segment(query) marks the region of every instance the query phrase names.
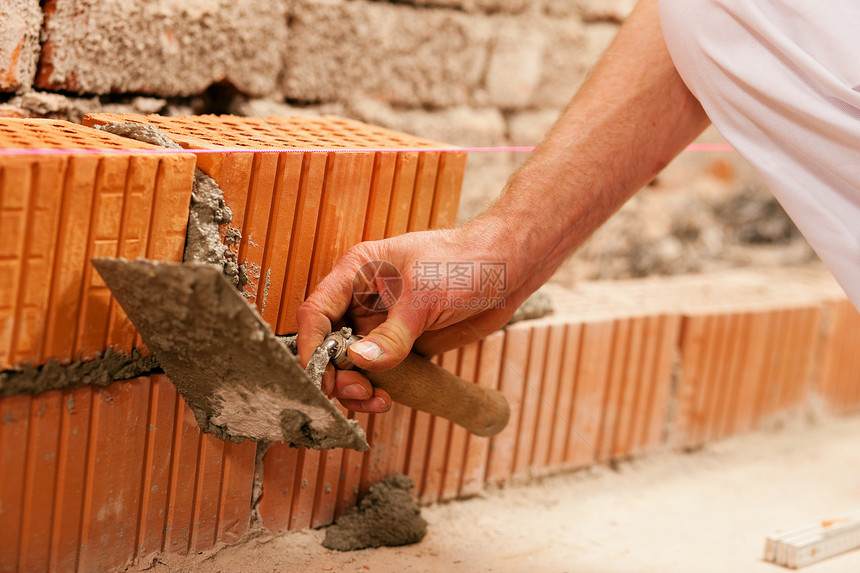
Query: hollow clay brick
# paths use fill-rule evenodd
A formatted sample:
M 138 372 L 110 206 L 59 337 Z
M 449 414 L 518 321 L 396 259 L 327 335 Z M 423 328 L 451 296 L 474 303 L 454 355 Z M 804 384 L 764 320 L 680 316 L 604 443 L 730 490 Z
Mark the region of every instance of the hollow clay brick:
M 661 315 L 660 338 L 654 378 L 655 383 L 652 396 L 651 407 L 644 437 L 644 447 L 649 450 L 658 450 L 666 440 L 665 435 L 670 408 L 671 395 L 675 363 L 675 356 L 680 326 L 680 318 L 676 315 Z
M 512 475 L 524 393 L 527 389 L 526 378 L 529 362 L 529 351 L 532 329 L 526 322 L 520 322 L 506 328 L 503 355 L 504 359 L 499 381 L 499 389 L 507 398 L 510 408 L 510 422 L 499 434 L 491 438 L 487 466 L 487 481 L 499 483 L 508 479 Z
M 0 568 L 4 571 L 16 571 L 18 567 L 18 549 L 22 535 L 20 525 L 24 508 L 21 502 L 21 497 L 24 490 L 26 477 L 26 460 L 28 445 L 28 433 L 30 421 L 30 407 L 32 398 L 26 394 L 3 399 L 0 403 L 0 415 L 4 421 L 0 426 L 0 468 L 0 506 L 4 518 L 0 522 L 0 544 L 4 549 L 0 554 Z
M 265 494 L 260 501 L 259 509 L 265 528 L 273 532 L 280 532 L 288 529 L 290 521 L 290 516 L 300 450 L 281 443 L 274 443 L 269 448 L 264 459 Z
M 566 325 L 565 330 L 560 377 L 560 385 L 557 403 L 557 413 L 555 417 L 549 463 L 550 468 L 560 468 L 566 466 L 566 453 L 572 426 L 572 419 L 573 397 L 575 392 L 582 326 L 580 322 L 571 322 Z
M 111 345 L 130 351 L 135 338 L 131 326 L 87 261 L 90 256 L 142 255 L 151 223 L 148 202 L 158 194 L 173 207 L 180 201 L 179 218 L 173 214 L 162 227 L 166 235 L 180 235 L 183 244 L 193 164 L 193 157 L 168 157 L 172 154 L 140 155 L 135 150 L 157 150 L 155 147 L 59 120 L 0 120 L 0 144 L 8 148 L 99 149 L 122 150 L 128 153 L 104 155 L 5 156 L 0 161 L 6 183 L 15 185 L 16 192 L 4 191 L 0 199 L 4 204 L 15 202 L 14 211 L 5 208 L 0 225 L 5 233 L 16 225 L 23 225 L 11 234 L 25 242 L 10 241 L 0 260 L 14 280 L 8 282 L 12 290 L 3 298 L 14 302 L 11 318 L 3 323 L 6 328 L 0 332 L 0 361 L 6 366 L 25 361 L 38 365 L 49 358 L 68 360 L 80 356 L 89 357 Z M 169 162 L 174 168 L 164 170 L 162 190 L 155 189 L 154 171 Z
M 355 505 L 361 492 L 362 471 L 368 464 L 367 457 L 368 452 L 358 452 L 348 449 L 343 449 L 342 476 L 338 484 L 337 503 L 335 509 L 335 517 L 343 514 Z M 369 428 L 369 414 L 363 413 L 351 412 L 349 417 L 354 420 L 363 428 Z M 402 433 L 404 439 L 408 439 L 408 417 L 407 423 Z M 405 471 L 402 466 L 398 471 Z
M 411 208 L 409 218 L 408 231 L 424 230 L 430 227 L 432 210 L 439 164 L 439 152 L 424 152 L 419 155 Z
M 612 358 L 603 407 L 603 418 L 601 422 L 600 441 L 595 446 L 597 450 L 599 460 L 608 460 L 612 458 L 612 449 L 617 437 L 616 428 L 618 424 L 619 414 L 622 410 L 621 397 L 624 389 L 623 384 L 625 372 L 627 368 L 628 353 L 630 344 L 631 321 L 621 319 L 616 322 L 615 332 L 612 349 Z
M 556 418 L 561 415 L 557 407 L 557 400 L 561 379 L 560 375 L 564 345 L 565 324 L 550 324 L 548 334 L 545 363 L 542 375 L 543 380 L 538 410 L 534 442 L 530 463 L 533 469 L 540 470 L 548 467 L 550 453 L 552 446 L 553 429 Z
M 81 527 L 86 479 L 86 461 L 89 453 L 90 427 L 90 415 L 96 390 L 92 387 L 83 387 L 78 389 L 63 391 L 63 401 L 60 438 L 57 447 L 57 472 L 56 489 L 54 493 L 53 520 L 51 533 L 50 570 L 65 571 L 75 570 L 77 564 L 82 533 Z
M 167 525 L 168 505 L 168 496 L 170 489 L 170 467 L 172 456 L 175 412 L 178 404 L 177 393 L 171 381 L 163 374 L 150 377 L 150 392 L 146 431 L 145 456 L 143 462 L 143 475 L 137 551 L 139 556 L 144 557 L 158 553 L 162 550 L 164 532 Z
M 603 402 L 609 370 L 609 362 L 615 323 L 611 321 L 585 323 L 583 330 L 583 337 L 577 377 L 577 384 L 574 400 L 574 412 L 572 418 L 572 426 L 574 433 L 569 442 L 567 456 L 574 466 L 583 466 L 594 460 L 597 455 L 595 448 L 598 443 L 601 417 L 602 413 L 600 407 Z
M 482 491 L 486 473 L 490 442 L 490 438 L 468 434 L 464 463 L 459 493 L 459 497 L 468 497 L 476 495 Z M 503 361 L 502 353 L 504 340 L 504 331 L 499 331 L 490 335 L 478 343 L 479 347 L 477 369 L 474 382 L 484 387 L 497 390 Z
M 644 335 L 645 331 L 646 317 L 632 317 L 629 321 L 620 320 L 619 325 L 627 323 L 627 341 L 623 362 L 619 365 L 620 387 L 618 393 L 618 403 L 614 423 L 608 425 L 604 423 L 604 429 L 608 433 L 606 438 L 601 440 L 601 444 L 606 443 L 606 450 L 601 449 L 599 454 L 611 458 L 629 457 L 635 446 L 634 438 L 637 398 L 641 388 L 640 381 L 645 339 Z M 625 327 L 620 327 L 620 331 L 615 337 L 620 352 Z M 617 355 L 614 360 L 620 360 Z
M 458 497 L 461 487 L 466 460 L 469 433 L 466 429 L 454 424 L 450 424 L 447 457 L 440 495 L 440 500 L 450 500 Z M 454 373 L 464 380 L 474 383 L 476 379 L 479 358 L 480 346 L 476 341 L 459 349 L 458 363 Z
M 770 312 L 750 312 L 746 321 L 744 337 L 746 345 L 745 359 L 737 379 L 737 394 L 732 409 L 731 421 L 726 431 L 730 434 L 746 433 L 753 428 L 756 403 L 756 397 L 759 392 L 766 355 L 765 350 L 769 328 Z
M 282 302 L 279 311 L 276 333 L 284 334 L 297 331 L 296 312 L 306 295 L 311 267 L 312 247 L 317 228 L 327 157 L 323 154 L 307 154 L 302 165 L 301 179 L 292 236 L 290 241 L 288 263 L 283 289 Z
M 138 515 L 146 426 L 146 418 L 137 414 L 136 404 L 148 402 L 149 378 L 140 378 L 134 383 L 121 383 L 102 388 L 95 392 L 91 408 L 90 429 L 91 441 L 86 463 L 86 476 L 83 494 L 84 499 L 78 567 L 82 570 L 122 567 L 135 552 L 137 520 L 127 518 Z
M 543 385 L 545 381 L 543 375 L 549 343 L 549 327 L 545 325 L 537 325 L 533 327 L 529 349 L 528 367 L 525 372 L 525 385 L 521 402 L 515 453 L 513 463 L 513 475 L 527 475 L 531 467 L 532 452 L 534 451 L 539 409 L 543 396 Z
M 393 187 L 385 233 L 386 237 L 395 236 L 409 231 L 409 214 L 411 209 L 413 192 L 418 165 L 418 154 L 413 152 L 402 152 L 397 154 L 397 162 L 395 168 Z
M 18 571 L 48 571 L 51 530 L 54 498 L 51 494 L 55 491 L 57 472 L 56 444 L 60 433 L 62 401 L 62 391 L 53 391 L 34 396 L 30 404 L 30 421 L 27 443 L 26 467 L 21 500 L 21 511 L 19 556 Z
M 420 503 L 425 504 L 430 504 L 440 500 L 446 472 L 447 457 L 451 434 L 452 423 L 445 419 L 437 416 L 432 416 L 430 425 L 428 446 L 426 452 L 426 462 L 420 496 Z M 459 353 L 456 349 L 442 354 L 437 362 L 445 369 L 456 374 L 458 369 Z
M 364 217 L 364 227 L 362 237 L 363 241 L 379 240 L 386 237 L 386 226 L 391 205 L 394 188 L 397 159 L 397 152 L 380 152 L 375 154 L 366 213 Z
M 321 452 L 317 450 L 310 450 L 302 447 L 299 451 L 299 460 L 297 464 L 296 481 L 294 488 L 289 527 L 292 530 L 303 529 L 311 526 L 313 515 L 316 487 L 319 476 L 319 471 Z

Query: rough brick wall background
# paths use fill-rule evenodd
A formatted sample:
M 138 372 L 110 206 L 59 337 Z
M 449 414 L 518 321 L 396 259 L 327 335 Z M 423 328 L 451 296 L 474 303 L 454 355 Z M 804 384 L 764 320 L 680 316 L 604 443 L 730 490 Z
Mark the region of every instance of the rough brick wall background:
M 460 145 L 535 145 L 569 99 L 635 2 L 631 0 L 413 0 L 393 2 L 360 0 L 187 0 L 180 2 L 137 0 L 47 0 L 7 0 L 0 7 L 0 116 L 51 116 L 78 122 L 84 114 L 97 111 L 175 114 L 226 112 L 260 116 L 326 112 Z M 462 213 L 472 215 L 499 192 L 518 159 L 510 154 L 483 154 L 470 157 Z

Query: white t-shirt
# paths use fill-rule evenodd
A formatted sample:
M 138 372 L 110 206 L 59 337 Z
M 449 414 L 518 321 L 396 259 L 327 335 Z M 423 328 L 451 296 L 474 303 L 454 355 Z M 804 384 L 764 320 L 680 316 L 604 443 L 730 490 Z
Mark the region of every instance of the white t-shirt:
M 781 204 L 845 290 L 854 305 L 860 309 L 860 0 L 660 0 L 660 10 L 664 36 L 673 60 L 683 80 L 702 105 L 714 125 L 760 173 Z

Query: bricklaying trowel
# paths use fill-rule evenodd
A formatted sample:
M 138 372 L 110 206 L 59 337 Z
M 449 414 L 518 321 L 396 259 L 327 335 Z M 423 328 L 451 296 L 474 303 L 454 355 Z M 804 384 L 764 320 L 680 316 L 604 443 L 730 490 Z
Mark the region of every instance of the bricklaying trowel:
M 317 449 L 341 447 L 363 451 L 369 448 L 362 428 L 347 418 L 307 375 L 292 352 L 215 265 L 167 263 L 144 260 L 93 259 L 95 267 L 195 415 L 202 430 L 226 440 L 239 441 L 243 439 L 279 441 Z M 509 418 L 509 406 L 502 393 L 467 382 L 418 355 L 411 354 L 398 366 L 386 372 L 363 372 L 373 384 L 387 391 L 394 401 L 447 419 L 480 436 L 492 436 L 503 429 Z M 350 367 L 346 351 L 350 343 L 358 339 L 347 330 L 332 333 L 318 350 L 340 368 Z

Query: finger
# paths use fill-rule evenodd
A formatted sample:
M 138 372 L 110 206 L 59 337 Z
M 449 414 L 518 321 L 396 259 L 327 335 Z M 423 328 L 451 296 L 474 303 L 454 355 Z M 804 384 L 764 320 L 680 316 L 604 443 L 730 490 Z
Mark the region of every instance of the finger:
M 372 330 L 363 340 L 353 343 L 349 348 L 348 352 L 351 360 L 359 368 L 372 371 L 383 371 L 395 367 L 408 355 L 414 342 L 422 332 L 426 322 L 424 310 L 413 309 L 408 301 L 402 300 L 391 308 L 385 321 Z
M 341 400 L 350 400 L 363 401 L 373 397 L 373 387 L 370 381 L 359 372 L 351 370 L 342 370 L 337 372 L 335 380 L 333 396 Z
M 366 400 L 340 400 L 341 404 L 347 408 L 358 412 L 375 413 L 386 413 L 391 407 L 392 402 L 390 396 L 383 390 L 375 387 L 372 397 Z
M 298 332 L 297 343 L 300 364 L 304 367 L 316 348 L 322 343 L 325 337 L 332 332 L 332 324 L 340 320 L 349 307 L 352 297 L 352 282 L 354 261 L 341 259 L 334 269 L 319 284 L 297 311 Z
M 327 364 L 322 376 L 321 385 L 321 390 L 323 394 L 330 397 L 333 393 L 336 383 L 336 374 L 334 366 L 331 363 Z

